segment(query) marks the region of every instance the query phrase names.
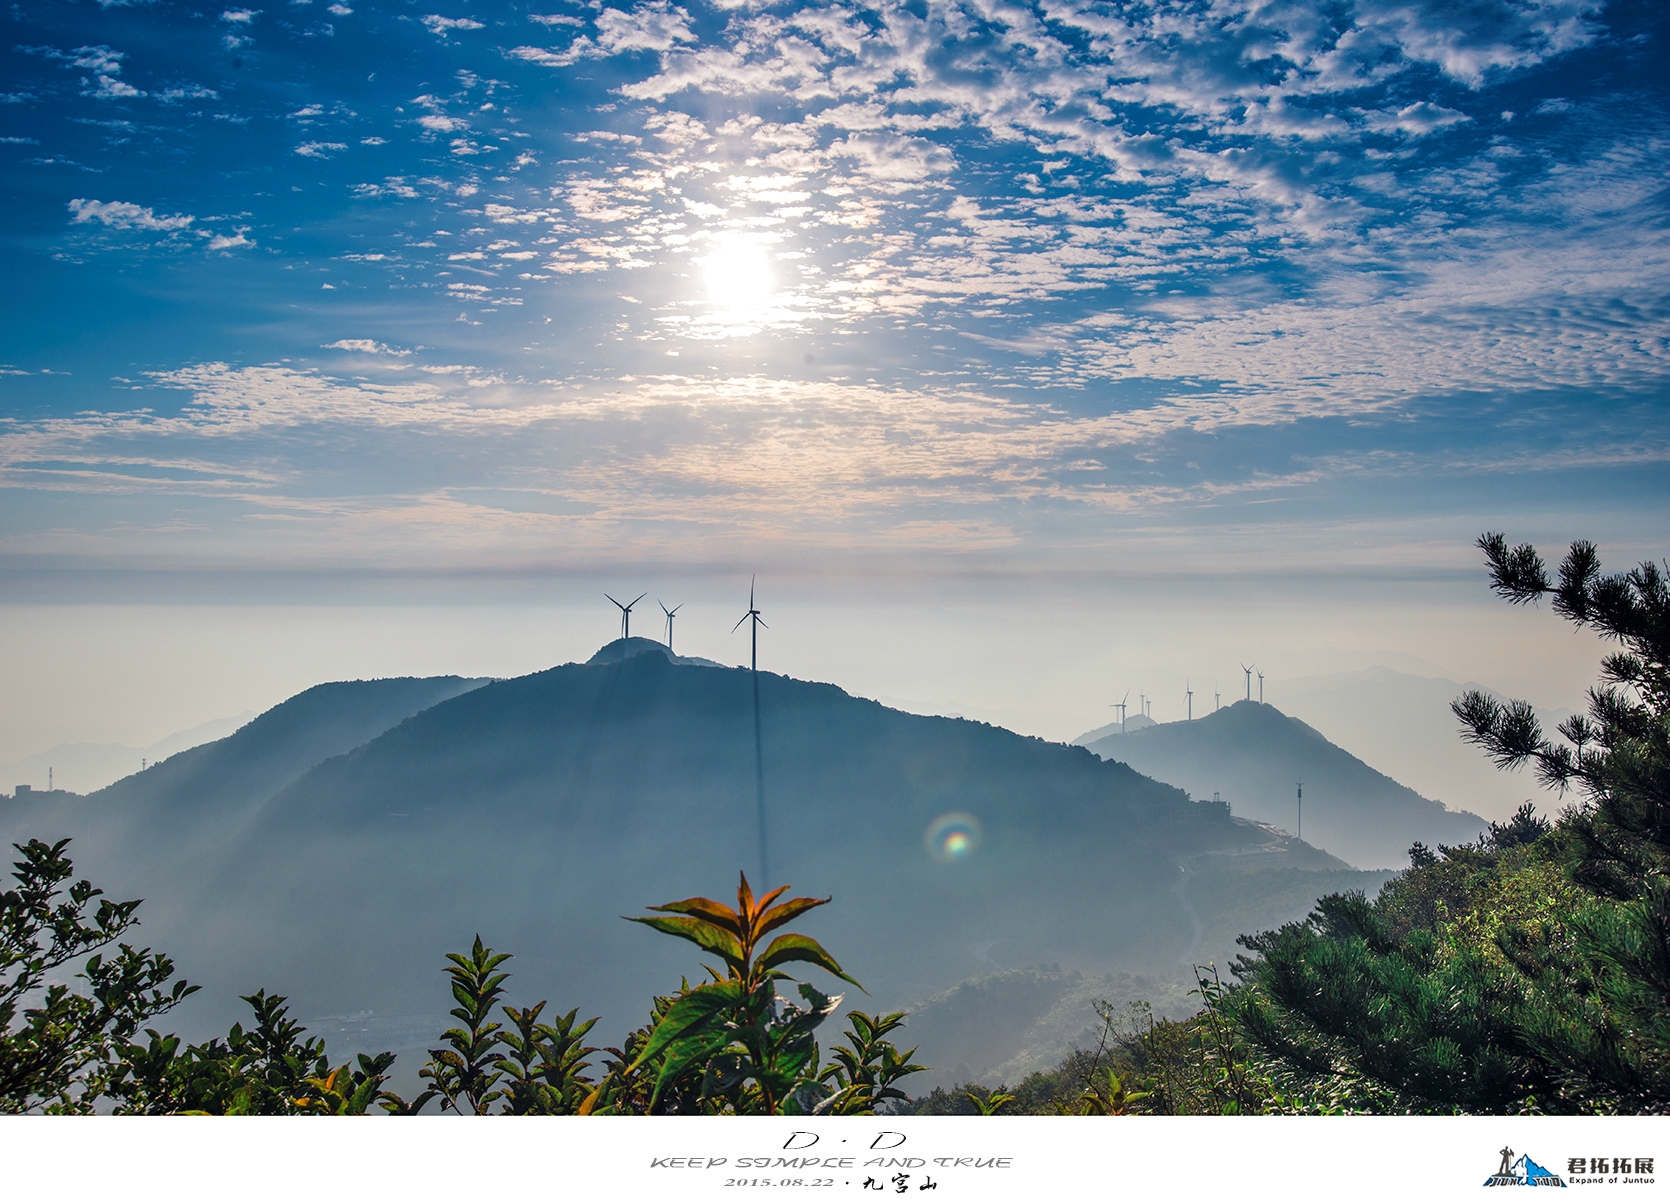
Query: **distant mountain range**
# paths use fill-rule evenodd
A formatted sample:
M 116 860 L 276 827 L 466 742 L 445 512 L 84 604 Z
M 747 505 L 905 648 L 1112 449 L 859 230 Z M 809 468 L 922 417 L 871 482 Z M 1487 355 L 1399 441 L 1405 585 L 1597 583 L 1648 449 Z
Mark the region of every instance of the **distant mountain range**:
M 1124 721 L 1114 721 L 1083 734 L 1073 740 L 1072 744 L 1089 746 L 1092 742 L 1104 737 L 1126 733 L 1133 733 L 1156 726 L 1159 722 L 1141 714 L 1132 714 Z
M 9 791 L 21 783 L 43 791 L 50 781 L 56 788 L 81 794 L 90 793 L 175 754 L 227 736 L 257 715 L 251 710 L 237 716 L 209 721 L 142 747 L 111 743 L 63 743 L 49 750 L 0 767 L 0 790 Z
M 1477 747 L 1464 741 L 1449 704 L 1467 690 L 1477 689 L 1502 699 L 1509 698 L 1478 683 L 1426 677 L 1378 667 L 1326 676 L 1280 681 L 1277 702 L 1283 711 L 1314 726 L 1336 744 L 1427 797 L 1503 821 L 1521 804 L 1532 799 L 1548 814 L 1557 811 L 1564 801 L 1539 786 L 1532 771 L 1501 771 Z M 1544 728 L 1551 730 L 1572 713 L 1569 708 L 1536 709 Z
M 238 1013 L 237 995 L 262 987 L 291 995 L 297 1014 L 342 1013 L 329 1026 L 390 1049 L 446 1022 L 441 958 L 476 935 L 515 955 L 511 996 L 603 1014 L 605 1037 L 643 1021 L 649 997 L 698 972 L 689 947 L 619 920 L 668 899 L 733 892 L 739 867 L 756 876 L 753 681 L 748 671 L 674 658 L 657 643 L 634 639 L 609 644 L 594 659 L 511 680 L 408 679 L 320 685 L 278 706 L 223 740 L 188 751 L 87 798 L 21 800 L 0 804 L 0 831 L 8 840 L 73 835 L 76 866 L 113 896 L 145 896 L 143 940 L 176 956 L 183 975 L 206 986 L 179 1018 L 189 1036 L 224 1028 Z M 1226 961 L 1236 934 L 1303 915 L 1322 891 L 1380 883 L 1321 851 L 1088 752 L 971 721 L 904 714 L 829 686 L 761 672 L 759 690 L 772 883 L 835 899 L 804 922 L 870 990 L 848 1005 L 905 1008 L 1024 953 L 1080 970 L 1177 972 L 1188 961 Z M 963 1021 L 938 1038 L 937 1056 L 990 1063 Z M 964 841 L 933 842 L 948 827 Z
M 1300 820 L 1298 789 L 1303 783 L 1303 839 L 1363 869 L 1406 867 L 1409 845 L 1418 840 L 1430 845 L 1468 843 L 1487 828 L 1487 822 L 1470 812 L 1453 811 L 1382 774 L 1332 743 L 1310 726 L 1277 710 L 1273 705 L 1243 700 L 1192 721 L 1167 723 L 1120 735 L 1094 730 L 1075 740 L 1105 759 L 1122 762 L 1146 774 L 1184 789 L 1197 799 L 1220 798 L 1237 815 L 1297 833 Z

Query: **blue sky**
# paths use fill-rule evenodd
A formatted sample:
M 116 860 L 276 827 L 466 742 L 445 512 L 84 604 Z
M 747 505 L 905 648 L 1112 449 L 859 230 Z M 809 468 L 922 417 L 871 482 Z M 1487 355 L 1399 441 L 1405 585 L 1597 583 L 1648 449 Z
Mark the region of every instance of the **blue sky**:
M 33 590 L 18 580 L 137 570 L 177 575 L 184 596 L 208 573 L 370 572 L 898 574 L 932 564 L 976 578 L 1285 571 L 1366 579 L 1449 572 L 1458 588 L 1478 589 L 1474 535 L 1491 526 L 1553 542 L 1597 535 L 1617 562 L 1665 551 L 1670 350 L 1665 17 L 1662 5 L 1561 0 L 1120 3 L 602 4 L 270 3 L 258 8 L 89 0 L 23 0 L 7 10 L 0 110 L 5 308 L 0 361 L 0 549 L 12 600 L 87 596 L 79 582 Z

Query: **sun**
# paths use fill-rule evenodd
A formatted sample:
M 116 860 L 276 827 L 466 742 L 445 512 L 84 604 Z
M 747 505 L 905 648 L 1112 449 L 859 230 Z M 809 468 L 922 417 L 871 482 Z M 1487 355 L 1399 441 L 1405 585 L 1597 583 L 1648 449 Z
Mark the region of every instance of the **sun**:
M 746 312 L 761 309 L 771 301 L 774 282 L 770 258 L 764 248 L 754 242 L 737 239 L 727 239 L 716 243 L 703 262 L 704 278 L 710 302 L 718 308 L 734 312 Z

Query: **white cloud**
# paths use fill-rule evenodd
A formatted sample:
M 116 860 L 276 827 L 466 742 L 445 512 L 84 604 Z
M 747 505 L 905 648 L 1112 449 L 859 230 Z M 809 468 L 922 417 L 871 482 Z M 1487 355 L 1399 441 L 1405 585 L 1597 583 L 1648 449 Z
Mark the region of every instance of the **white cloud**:
M 667 0 L 653 0 L 628 11 L 604 7 L 594 20 L 598 31 L 597 44 L 604 54 L 614 54 L 638 51 L 664 51 L 679 43 L 695 42 L 696 38 L 690 27 L 690 17 L 685 9 L 672 6 Z
M 427 115 L 417 118 L 416 123 L 426 130 L 437 133 L 448 133 L 467 128 L 469 123 L 461 119 L 440 114 L 432 113 Z
M 422 18 L 422 24 L 431 32 L 442 38 L 455 31 L 479 30 L 485 27 L 481 22 L 468 18 L 448 18 L 433 13 Z
M 1377 131 L 1397 130 L 1418 136 L 1453 126 L 1471 120 L 1468 116 L 1458 111 L 1440 106 L 1427 101 L 1422 101 L 1407 106 L 1395 112 L 1377 111 L 1363 113 L 1367 127 Z
M 231 235 L 216 235 L 209 241 L 207 249 L 211 251 L 219 251 L 249 247 L 255 245 L 254 241 L 247 237 L 247 231 L 241 230 Z
M 85 94 L 101 99 L 127 99 L 141 97 L 147 93 L 115 77 L 106 75 L 96 76 L 96 83 L 94 87 L 83 89 Z
M 120 229 L 142 229 L 160 232 L 166 232 L 184 229 L 192 224 L 196 217 L 187 215 L 157 216 L 152 208 L 127 202 L 115 201 L 104 202 L 77 198 L 69 201 L 68 207 L 73 216 L 73 222 L 78 224 L 96 221 L 110 227 Z
M 296 147 L 294 152 L 299 155 L 316 158 L 328 158 L 333 154 L 346 150 L 348 146 L 344 143 L 315 141 L 302 144 Z
M 559 52 L 531 46 L 517 46 L 505 52 L 508 56 L 537 65 L 552 68 L 567 66 L 582 58 L 594 55 L 595 48 L 589 39 L 583 37 L 577 39 L 567 50 Z
M 409 356 L 413 351 L 406 349 L 397 349 L 370 339 L 357 339 L 343 338 L 331 343 L 325 344 L 321 348 L 345 350 L 369 354 L 388 355 L 399 357 Z
M 937 174 L 943 174 L 955 169 L 955 158 L 948 150 L 931 142 L 888 134 L 854 134 L 829 146 L 828 153 L 833 157 L 855 160 L 862 173 L 869 179 L 895 181 L 920 181 Z
M 183 85 L 152 93 L 157 99 L 165 103 L 170 103 L 185 99 L 209 99 L 218 98 L 218 91 L 201 85 Z
M 103 44 L 81 46 L 67 53 L 52 47 L 18 46 L 20 52 L 60 62 L 68 67 L 85 69 L 94 72 L 94 79 L 84 82 L 83 94 L 100 99 L 129 99 L 143 97 L 146 93 L 118 78 L 125 54 Z M 23 93 L 14 93 L 7 98 L 7 102 L 21 102 L 33 98 Z
M 260 10 L 253 10 L 244 8 L 225 9 L 220 15 L 220 20 L 234 24 L 247 25 L 253 22 Z

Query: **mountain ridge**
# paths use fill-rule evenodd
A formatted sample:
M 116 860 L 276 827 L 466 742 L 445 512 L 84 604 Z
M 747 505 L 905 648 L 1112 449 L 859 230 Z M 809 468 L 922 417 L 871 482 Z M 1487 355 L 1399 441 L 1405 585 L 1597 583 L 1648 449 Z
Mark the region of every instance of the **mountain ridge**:
M 740 866 L 759 884 L 793 884 L 797 895 L 834 896 L 805 920 L 871 993 L 864 1005 L 902 1007 L 988 967 L 978 947 L 1025 944 L 1076 969 L 1132 966 L 1175 971 L 1183 951 L 1227 959 L 1235 934 L 1230 913 L 1195 911 L 1208 878 L 1232 878 L 1237 894 L 1266 896 L 1263 867 L 1310 865 L 1337 872 L 1346 864 L 1083 749 L 981 723 L 901 713 L 828 684 L 762 672 L 757 677 L 772 866 L 769 880 L 758 880 L 754 829 L 753 693 L 757 678 L 747 668 L 705 667 L 629 644 L 600 661 L 570 664 L 479 685 L 452 677 L 437 686 L 454 692 L 274 787 L 270 774 L 204 795 L 136 795 L 130 807 L 109 798 L 0 811 L 8 832 L 54 835 L 54 818 L 81 815 L 77 866 L 119 864 L 118 878 L 94 877 L 112 894 L 148 896 L 145 935 L 204 988 L 192 1011 L 207 1029 L 238 1012 L 232 998 L 260 987 L 283 990 L 302 1012 L 444 1013 L 442 955 L 480 935 L 516 956 L 515 999 L 546 998 L 604 1016 L 608 1034 L 640 1021 L 648 998 L 689 975 L 697 960 L 620 919 L 648 906 L 695 894 L 725 897 Z M 937 818 L 968 818 L 982 845 L 961 860 L 929 839 Z M 149 838 L 130 842 L 129 825 L 87 823 L 88 813 L 151 819 Z M 1279 911 L 1309 907 L 1304 885 L 1280 880 Z M 207 814 L 215 834 L 171 842 L 170 831 Z
M 1310 842 L 1366 870 L 1405 866 L 1411 842 L 1455 844 L 1470 841 L 1488 828 L 1486 822 L 1475 814 L 1427 798 L 1373 768 L 1329 740 L 1316 728 L 1263 702 L 1242 700 L 1193 721 L 1168 723 L 1095 740 L 1087 748 L 1196 794 L 1218 794 L 1237 814 L 1293 831 L 1299 823 L 1297 791 L 1301 781 L 1309 792 L 1303 822 Z

